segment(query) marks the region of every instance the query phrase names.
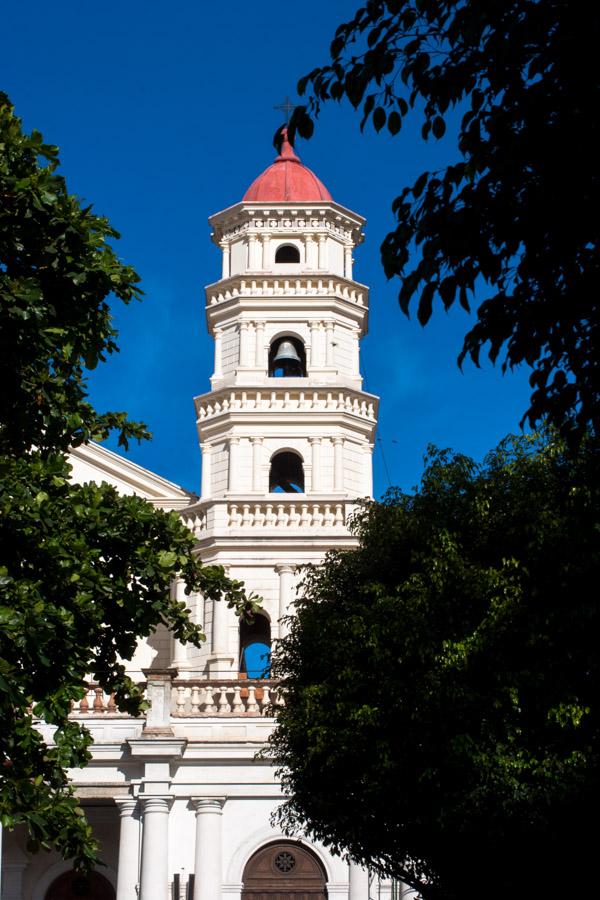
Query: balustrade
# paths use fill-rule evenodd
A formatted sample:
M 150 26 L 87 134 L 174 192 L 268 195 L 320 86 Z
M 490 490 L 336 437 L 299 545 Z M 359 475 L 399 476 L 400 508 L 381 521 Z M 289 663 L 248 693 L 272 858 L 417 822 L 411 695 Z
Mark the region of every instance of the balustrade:
M 239 410 L 254 410 L 269 411 L 276 410 L 295 411 L 302 410 L 310 412 L 322 410 L 347 412 L 375 422 L 375 407 L 373 402 L 362 399 L 348 392 L 338 391 L 305 391 L 275 390 L 267 391 L 247 390 L 241 391 L 231 391 L 217 395 L 199 405 L 198 416 L 201 421 L 214 416 Z
M 282 698 L 276 682 L 265 680 L 244 680 L 231 681 L 221 680 L 175 681 L 172 693 L 173 700 L 172 715 L 178 717 L 251 716 L 265 716 L 272 715 L 273 707 L 282 704 Z
M 266 528 L 273 527 L 294 529 L 309 528 L 344 528 L 346 520 L 345 503 L 302 503 L 286 501 L 278 502 L 269 502 L 263 501 L 255 503 L 228 503 L 227 525 L 232 528 Z
M 210 306 L 242 296 L 335 296 L 360 306 L 365 306 L 365 289 L 358 289 L 354 283 L 332 279 L 299 278 L 293 279 L 253 279 L 241 278 L 234 281 L 230 279 L 229 284 L 211 285 L 207 290 L 207 301 Z

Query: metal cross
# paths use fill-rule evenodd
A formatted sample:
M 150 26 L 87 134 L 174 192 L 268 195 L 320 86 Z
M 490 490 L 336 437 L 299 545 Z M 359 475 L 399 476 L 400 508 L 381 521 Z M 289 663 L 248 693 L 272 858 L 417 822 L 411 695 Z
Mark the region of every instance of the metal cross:
M 289 124 L 290 113 L 295 109 L 295 104 L 293 104 L 288 96 L 286 96 L 283 103 L 279 105 L 274 106 L 274 109 L 279 110 L 285 113 L 286 124 Z

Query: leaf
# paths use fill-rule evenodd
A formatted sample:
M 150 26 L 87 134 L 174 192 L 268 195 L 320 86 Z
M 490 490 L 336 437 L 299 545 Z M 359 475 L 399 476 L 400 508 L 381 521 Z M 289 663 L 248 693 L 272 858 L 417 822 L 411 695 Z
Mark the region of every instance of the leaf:
M 402 119 L 398 112 L 394 110 L 389 114 L 388 119 L 388 129 L 392 135 L 396 135 L 400 131 L 402 123 Z
M 440 116 L 436 116 L 433 120 L 432 127 L 432 131 L 435 137 L 439 140 L 445 134 L 446 128 L 445 120 Z
M 426 325 L 430 318 L 432 313 L 432 303 L 437 285 L 430 281 L 424 288 L 419 301 L 417 316 L 419 321 L 422 326 Z
M 381 130 L 385 124 L 387 116 L 385 110 L 380 106 L 375 109 L 373 113 L 373 126 L 377 132 L 381 131 Z

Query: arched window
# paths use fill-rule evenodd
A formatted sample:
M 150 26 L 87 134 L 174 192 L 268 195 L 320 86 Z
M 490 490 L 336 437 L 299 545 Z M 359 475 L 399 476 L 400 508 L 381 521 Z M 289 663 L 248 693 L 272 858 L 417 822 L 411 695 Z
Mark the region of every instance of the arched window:
M 269 492 L 304 493 L 305 484 L 302 457 L 293 451 L 282 451 L 275 454 L 271 460 L 269 479 Z
M 269 377 L 306 377 L 306 355 L 302 341 L 292 335 L 285 335 L 279 337 L 272 342 L 269 352 Z
M 278 247 L 275 254 L 275 264 L 286 263 L 300 263 L 300 254 L 299 250 L 296 246 L 289 244 L 283 244 Z
M 256 613 L 252 622 L 240 621 L 240 655 L 239 670 L 250 678 L 269 678 L 271 665 L 271 637 L 270 622 L 264 614 Z

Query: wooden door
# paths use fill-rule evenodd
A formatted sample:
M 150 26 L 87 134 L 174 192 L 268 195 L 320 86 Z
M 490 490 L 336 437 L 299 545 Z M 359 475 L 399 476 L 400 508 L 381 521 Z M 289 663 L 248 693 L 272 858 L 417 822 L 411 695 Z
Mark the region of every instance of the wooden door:
M 256 852 L 248 862 L 244 870 L 242 900 L 326 900 L 327 895 L 325 875 L 318 861 L 310 851 L 298 844 L 291 842 L 280 842 L 267 846 Z
M 88 876 L 83 876 L 71 870 L 58 877 L 51 885 L 45 894 L 45 900 L 115 900 L 115 892 L 109 881 L 103 876 L 97 872 L 93 872 Z

